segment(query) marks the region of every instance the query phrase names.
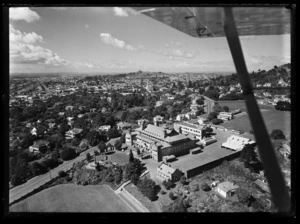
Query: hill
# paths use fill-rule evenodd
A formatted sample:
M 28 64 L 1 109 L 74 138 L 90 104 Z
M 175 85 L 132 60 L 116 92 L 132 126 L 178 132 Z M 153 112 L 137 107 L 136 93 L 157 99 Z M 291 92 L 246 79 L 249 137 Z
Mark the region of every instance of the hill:
M 62 184 L 47 189 L 32 196 L 22 201 L 11 206 L 9 209 L 10 212 L 133 212 L 113 191 L 109 186 L 105 185 L 98 185 L 80 186 L 72 184 Z

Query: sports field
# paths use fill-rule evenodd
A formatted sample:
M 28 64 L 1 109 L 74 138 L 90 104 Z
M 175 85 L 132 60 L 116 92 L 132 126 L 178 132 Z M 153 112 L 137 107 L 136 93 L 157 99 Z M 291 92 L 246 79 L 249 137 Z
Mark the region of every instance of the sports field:
M 277 129 L 281 129 L 287 137 L 291 135 L 291 113 L 288 111 L 279 111 L 272 109 L 267 110 L 263 109 L 261 109 L 261 113 L 262 115 L 268 131 L 270 134 L 272 130 Z M 231 128 L 236 130 L 240 130 L 244 131 L 249 132 L 253 130 L 250 122 L 249 117 L 247 114 L 238 117 L 230 121 L 222 123 L 221 125 L 227 128 Z
M 113 191 L 109 186 L 105 185 L 84 186 L 80 186 L 73 184 L 61 184 L 42 191 L 18 203 L 13 205 L 9 208 L 10 212 L 133 212 Z
M 234 101 L 218 101 L 218 103 L 221 107 L 226 106 L 228 106 L 230 111 L 236 110 L 237 109 L 241 109 L 243 111 L 247 111 L 245 101 L 243 100 L 238 100 Z M 274 107 L 275 106 L 267 105 L 258 104 L 259 106 L 259 108 L 264 109 L 273 109 Z

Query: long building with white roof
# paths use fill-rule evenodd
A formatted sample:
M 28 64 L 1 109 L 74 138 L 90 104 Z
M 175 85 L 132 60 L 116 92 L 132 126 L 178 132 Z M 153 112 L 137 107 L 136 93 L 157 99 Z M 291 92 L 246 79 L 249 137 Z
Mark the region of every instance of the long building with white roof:
M 256 142 L 250 139 L 239 136 L 233 135 L 229 137 L 226 142 L 225 142 L 220 146 L 223 148 L 229 149 L 235 151 L 241 151 L 243 149 L 245 145 L 249 144 L 252 145 Z

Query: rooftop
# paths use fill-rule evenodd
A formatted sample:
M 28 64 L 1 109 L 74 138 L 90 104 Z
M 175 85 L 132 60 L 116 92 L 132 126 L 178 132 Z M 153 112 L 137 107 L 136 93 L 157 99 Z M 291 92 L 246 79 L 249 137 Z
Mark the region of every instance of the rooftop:
M 158 166 L 158 169 L 162 172 L 166 174 L 173 174 L 174 173 L 176 169 L 173 168 L 169 166 L 164 163 L 162 163 L 162 164 Z
M 184 135 L 180 134 L 173 134 L 176 133 L 175 131 L 166 129 L 162 127 L 157 126 L 150 124 L 148 124 L 146 128 L 143 131 L 141 127 L 135 130 L 142 132 L 140 133 L 142 134 L 149 135 L 153 137 L 153 138 L 157 138 L 162 141 L 169 143 L 170 143 L 185 139 L 188 139 L 188 137 Z M 170 135 L 172 136 L 169 136 Z
M 226 192 L 239 188 L 238 186 L 233 184 L 232 182 L 226 181 L 218 184 L 218 188 L 225 192 Z

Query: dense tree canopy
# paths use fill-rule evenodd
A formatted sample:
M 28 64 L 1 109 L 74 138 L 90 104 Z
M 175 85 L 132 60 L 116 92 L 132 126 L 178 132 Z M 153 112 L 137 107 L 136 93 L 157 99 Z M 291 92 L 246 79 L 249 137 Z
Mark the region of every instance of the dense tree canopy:
M 286 138 L 282 130 L 278 129 L 274 129 L 273 131 L 272 129 L 271 135 L 270 133 L 271 138 L 275 140 L 280 139 L 284 139 Z

